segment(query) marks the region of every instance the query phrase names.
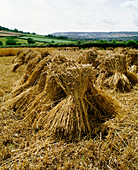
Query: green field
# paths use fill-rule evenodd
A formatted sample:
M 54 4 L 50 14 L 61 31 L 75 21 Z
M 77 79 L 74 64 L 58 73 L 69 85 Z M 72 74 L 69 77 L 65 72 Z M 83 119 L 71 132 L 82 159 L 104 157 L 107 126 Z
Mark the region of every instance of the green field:
M 51 43 L 55 43 L 60 44 L 64 43 L 65 44 L 73 43 L 73 41 L 64 39 L 60 39 L 56 38 L 48 37 L 40 35 L 28 34 L 30 35 L 26 34 L 21 34 L 23 35 L 13 37 L 15 40 L 18 46 L 19 44 L 24 45 L 28 45 L 27 39 L 30 38 L 31 38 L 35 41 L 34 45 L 38 45 L 38 46 L 42 44 Z M 0 36 L 0 41 L 2 41 L 4 47 L 5 45 L 6 47 L 6 42 L 9 37 L 12 37 L 7 35 L 9 34 L 6 35 L 8 36 Z
M 27 40 L 23 39 L 15 38 L 16 42 L 22 44 L 27 44 Z M 0 37 L 0 41 L 4 42 L 3 43 L 3 45 L 6 45 L 7 37 Z
M 59 39 L 52 38 L 48 38 L 43 36 L 23 36 L 19 38 L 22 39 L 28 40 L 26 39 L 31 38 L 36 41 L 41 42 L 50 43 L 48 42 L 62 43 L 72 43 L 72 41 Z
M 85 40 L 76 40 L 68 39 L 67 37 L 61 36 L 60 38 L 49 34 L 50 35 L 44 36 L 46 35 L 38 35 L 34 33 L 21 33 L 23 34 L 15 33 L 11 32 L 11 34 L 6 31 L 1 31 L 0 37 L 0 41 L 2 41 L 3 45 L 2 43 L 1 47 L 18 47 L 22 46 L 29 47 L 34 46 L 43 47 L 47 46 L 48 47 L 59 47 L 63 46 L 65 47 L 69 46 L 70 47 L 74 47 L 85 48 L 98 47 L 106 49 L 108 47 L 116 48 L 117 47 L 129 47 L 138 48 L 138 41 L 131 40 L 125 41 L 116 40 L 112 41 L 102 40 L 95 40 L 91 41 Z M 8 38 L 12 38 L 17 42 L 13 45 L 12 43 L 7 45 L 6 42 Z M 27 41 L 28 38 L 30 38 L 34 40 L 34 42 L 32 43 Z M 14 35 L 16 36 L 13 36 Z

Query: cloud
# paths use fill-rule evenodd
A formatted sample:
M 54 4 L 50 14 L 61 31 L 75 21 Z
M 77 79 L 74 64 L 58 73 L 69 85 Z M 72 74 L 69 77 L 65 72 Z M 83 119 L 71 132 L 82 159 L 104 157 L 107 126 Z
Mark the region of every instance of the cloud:
M 135 26 L 137 26 L 138 28 L 138 19 L 136 18 L 135 17 L 134 22 Z
M 114 25 L 118 23 L 118 22 L 110 18 L 106 18 L 103 20 L 105 24 L 112 25 Z
M 134 15 L 134 21 L 133 21 L 135 26 L 137 26 L 138 28 L 138 15 Z
M 20 30 L 39 33 L 44 34 L 51 33 L 59 31 L 96 31 L 129 30 L 135 30 L 138 28 L 136 23 L 138 22 L 136 16 L 138 11 L 133 9 L 137 7 L 137 1 L 135 0 L 130 1 L 122 0 L 80 0 L 21 0 L 0 0 L 0 17 L 0 23 L 3 26 L 11 28 L 16 28 Z
M 125 9 L 129 9 L 127 10 L 131 11 L 131 15 L 132 17 L 131 18 L 132 24 L 134 28 L 134 30 L 138 30 L 138 0 L 128 0 L 120 4 L 120 8 L 121 7 Z
M 129 0 L 127 1 L 126 1 L 120 4 L 121 7 L 126 8 L 138 9 L 138 0 Z

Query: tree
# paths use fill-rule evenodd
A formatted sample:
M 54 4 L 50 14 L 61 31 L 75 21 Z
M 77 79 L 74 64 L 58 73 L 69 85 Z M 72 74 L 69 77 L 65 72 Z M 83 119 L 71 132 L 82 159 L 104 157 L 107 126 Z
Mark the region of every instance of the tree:
M 130 40 L 127 42 L 127 46 L 131 47 L 135 47 L 136 45 L 136 41 L 132 40 Z
M 27 40 L 28 44 L 34 44 L 35 42 L 32 38 L 28 38 Z
M 16 41 L 15 38 L 11 37 L 7 39 L 6 44 L 7 45 L 16 45 Z
M 51 34 L 48 34 L 49 39 L 50 38 L 51 38 L 55 37 Z
M 3 43 L 4 42 L 0 41 L 0 45 L 3 45 Z
M 15 28 L 13 31 L 14 32 L 18 32 L 18 29 Z
M 81 46 L 81 41 L 79 40 L 78 39 L 77 44 L 80 50 Z

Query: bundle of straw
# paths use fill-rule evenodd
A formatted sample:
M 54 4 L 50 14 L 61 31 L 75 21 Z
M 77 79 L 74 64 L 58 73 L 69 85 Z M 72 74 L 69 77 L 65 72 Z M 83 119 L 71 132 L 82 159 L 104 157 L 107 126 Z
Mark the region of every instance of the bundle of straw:
M 104 122 L 111 117 L 122 112 L 120 105 L 115 100 L 105 93 L 94 86 L 95 74 L 95 70 L 88 64 L 81 65 L 76 63 L 71 60 L 67 59 L 63 56 L 59 55 L 60 56 L 55 55 L 51 56 L 49 55 L 41 60 L 35 67 L 30 75 L 27 80 L 13 91 L 12 99 L 7 102 L 9 106 L 13 109 L 18 116 L 20 115 L 23 121 L 28 121 L 33 128 L 43 128 L 42 133 L 47 136 L 55 138 L 63 138 L 66 140 L 78 139 L 85 135 L 93 134 L 96 128 L 101 128 Z
M 103 86 L 122 91 L 122 92 L 127 91 L 131 91 L 129 90 L 133 87 L 131 86 L 138 82 L 138 78 L 137 75 L 128 71 L 128 65 L 127 67 L 126 56 L 123 54 L 121 54 L 117 52 L 116 53 L 109 55 L 106 56 L 99 59 L 100 63 L 99 67 L 98 68 L 100 71 L 100 73 L 96 81 L 96 84 L 101 87 Z
M 14 65 L 12 71 L 16 71 L 19 67 L 25 63 L 25 58 L 27 54 L 32 50 L 29 49 L 23 50 L 19 49 L 21 50 L 18 50 L 17 54 L 13 60 L 12 63 L 14 63 Z
M 78 63 L 85 64 L 92 64 L 93 67 L 97 68 L 98 64 L 99 64 L 97 60 L 96 62 L 97 55 L 98 57 L 98 52 L 96 48 L 91 48 L 93 49 L 84 52 L 80 54 L 77 60 Z
M 127 63 L 130 67 L 130 65 L 134 65 L 138 66 L 138 50 L 134 49 L 129 49 L 126 57 L 127 59 Z
M 62 99 L 59 100 L 58 103 L 45 114 L 45 116 L 41 117 L 37 123 L 42 123 L 44 128 L 45 134 L 56 137 L 61 138 L 65 138 L 66 140 L 70 140 L 74 138 L 80 139 L 84 135 L 94 134 L 95 128 L 100 129 L 104 122 L 108 119 L 115 115 L 120 113 L 121 109 L 118 103 L 109 96 L 102 91 L 98 90 L 94 85 L 93 82 L 95 78 L 95 71 L 88 65 L 83 65 L 79 66 L 72 67 L 68 68 L 64 72 L 60 72 L 55 76 L 53 77 L 57 84 L 61 87 L 65 94 Z
M 29 63 L 28 63 L 26 71 L 21 80 L 19 85 L 12 91 L 12 96 L 14 99 L 14 101 L 11 101 L 10 105 L 18 112 L 18 108 L 21 112 L 22 109 L 25 110 L 28 108 L 29 102 L 30 104 L 33 100 L 35 104 L 35 100 L 34 100 L 36 97 L 36 102 L 38 97 L 37 95 L 41 94 L 43 97 L 43 93 L 45 97 L 45 88 L 47 79 L 47 75 L 53 73 L 53 70 L 57 71 L 59 69 L 63 68 L 63 70 L 66 69 L 67 66 L 74 63 L 70 60 L 68 60 L 68 63 L 66 58 L 62 56 L 57 56 L 49 55 L 38 62 L 38 64 L 34 65 L 33 65 L 31 60 Z M 55 91 L 50 91 L 50 94 L 54 92 Z M 20 100 L 21 104 L 18 103 Z M 29 66 L 31 65 L 32 67 Z M 52 90 L 52 87 L 51 88 Z
M 138 74 L 138 66 L 134 65 L 130 65 L 132 66 L 128 66 L 128 70 L 133 73 Z
M 34 65 L 37 64 L 37 61 L 40 60 L 50 54 L 46 51 L 45 51 L 41 54 L 40 52 L 29 49 L 24 49 L 26 50 L 20 50 L 18 51 L 16 56 L 13 60 L 12 62 L 14 63 L 13 69 L 11 70 L 16 71 L 21 65 L 26 64 L 28 64 L 31 60 L 31 64 L 27 67 L 30 67 L 30 65 Z
M 136 73 L 138 73 L 138 50 L 134 49 L 130 49 L 127 54 L 126 59 L 127 57 L 127 62 L 128 68 L 131 72 Z

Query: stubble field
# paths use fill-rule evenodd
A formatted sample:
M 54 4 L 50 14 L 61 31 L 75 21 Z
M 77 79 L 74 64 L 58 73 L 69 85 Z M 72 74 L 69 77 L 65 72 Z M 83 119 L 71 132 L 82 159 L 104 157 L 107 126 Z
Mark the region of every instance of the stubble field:
M 137 124 L 138 102 L 138 84 L 136 83 L 129 89 L 129 84 L 123 85 L 118 83 L 115 88 L 113 82 L 104 87 L 103 84 L 107 84 L 108 81 L 98 84 L 94 78 L 93 86 L 91 87 L 101 89 L 110 97 L 119 102 L 119 106 L 121 105 L 120 114 L 116 114 L 98 122 L 98 118 L 94 119 L 100 124 L 100 128 L 96 126 L 92 126 L 92 133 L 90 133 L 89 128 L 87 124 L 88 120 L 84 121 L 85 130 L 83 128 L 76 135 L 76 136 L 82 134 L 81 138 L 75 138 L 75 134 L 68 132 L 67 135 L 64 131 L 69 127 L 60 127 L 64 130 L 59 130 L 57 136 L 56 132 L 60 125 L 59 123 L 55 133 L 54 129 L 57 125 L 53 123 L 52 136 L 46 127 L 47 122 L 37 127 L 35 123 L 40 117 L 45 119 L 44 114 L 54 113 L 50 111 L 62 102 L 63 107 L 59 106 L 58 110 L 53 118 L 54 119 L 58 113 L 63 114 L 63 120 L 65 112 L 70 113 L 72 112 L 68 110 L 72 108 L 67 102 L 71 100 L 68 96 L 74 96 L 74 101 L 78 102 L 75 91 L 77 91 L 73 82 L 73 87 L 70 87 L 69 82 L 72 86 L 70 78 L 67 85 L 62 81 L 59 80 L 62 75 L 58 66 L 54 62 L 58 62 L 58 64 L 62 66 L 61 60 L 68 67 L 66 63 L 70 63 L 72 69 L 67 70 L 67 74 L 71 74 L 73 68 L 78 69 L 73 72 L 74 75 L 82 66 L 84 71 L 86 66 L 91 69 L 93 63 L 89 62 L 87 54 L 87 60 L 84 61 L 85 53 L 90 50 L 68 49 L 58 49 L 51 48 L 38 50 L 43 57 L 40 62 L 46 58 L 45 51 L 49 52 L 49 56 L 55 57 L 54 61 L 50 58 L 48 62 L 54 63 L 49 66 L 46 62 L 44 68 L 40 68 L 41 72 L 37 72 L 38 77 L 36 77 L 38 84 L 35 82 L 26 86 L 24 84 L 29 82 L 33 73 L 39 62 L 35 63 L 37 65 L 27 74 L 29 75 L 27 80 L 23 79 L 22 78 L 29 63 L 22 63 L 17 70 L 13 71 L 13 69 L 18 62 L 13 63 L 14 56 L 6 56 L 0 57 L 0 169 L 105 169 L 109 170 L 116 169 L 138 169 L 137 162 Z M 42 99 L 42 105 L 36 108 L 33 113 L 37 112 L 41 112 L 37 119 L 32 119 L 27 115 L 30 106 L 33 106 L 34 104 L 31 98 L 35 101 L 39 99 L 41 95 L 38 91 L 35 94 L 32 89 L 36 90 L 40 86 L 39 79 L 46 69 L 52 78 L 48 82 L 55 81 L 59 81 L 57 87 L 60 91 L 59 85 L 66 91 L 66 97 L 64 93 L 56 94 L 62 96 L 57 103 L 57 95 L 55 101 L 49 106 L 48 111 L 44 113 L 47 106 L 41 109 L 45 104 L 45 102 L 50 102 L 50 95 L 49 100 L 45 100 L 44 97 L 38 102 L 38 106 Z M 23 99 L 24 106 L 19 100 L 15 103 L 9 107 L 9 101 L 12 102 L 25 93 L 27 94 Z M 81 77 L 78 79 L 73 79 L 74 82 L 83 81 L 79 85 L 84 87 L 87 76 L 83 80 L 83 72 L 81 72 Z M 110 50 L 97 50 L 99 56 L 105 55 L 110 55 Z M 82 109 L 82 114 L 86 117 L 83 101 L 80 99 L 82 103 L 81 110 L 77 109 L 79 114 Z M 52 85 L 53 87 L 53 95 L 58 92 L 54 90 L 54 84 L 51 84 L 49 88 L 52 92 Z M 66 56 L 67 60 L 62 57 L 57 61 L 54 52 L 58 56 Z M 29 90 L 32 90 L 33 95 L 29 98 Z M 19 91 L 20 86 L 26 88 L 26 90 Z M 88 86 L 88 90 L 84 97 L 86 98 L 89 91 L 90 91 Z M 49 84 L 46 84 L 42 92 L 47 88 Z M 63 111 L 64 102 L 67 110 Z M 97 95 L 101 94 L 100 90 L 97 90 Z M 51 69 L 50 74 L 48 69 L 47 64 Z M 30 119 L 35 125 L 30 125 Z M 102 107 L 102 103 L 99 103 L 98 107 Z M 130 74 L 125 74 L 124 71 L 122 74 L 128 75 L 130 79 Z M 74 133 L 77 128 L 74 124 Z M 96 78 L 102 73 L 98 72 Z M 79 102 L 74 104 L 78 105 L 73 107 L 78 107 Z M 121 72 L 119 68 L 116 72 Z M 124 82 L 127 78 L 122 78 Z M 47 91 L 46 98 L 48 95 L 49 91 Z M 95 108 L 90 111 L 94 112 Z M 105 100 L 109 100 L 107 96 Z M 98 115 L 100 110 L 96 112 Z M 63 138 L 65 134 L 67 138 Z M 33 97 L 38 95 L 38 98 Z M 82 96 L 78 94 L 79 98 Z M 96 103 L 94 107 L 98 106 Z M 51 74 L 53 70 L 54 74 Z M 78 118 L 80 122 L 82 120 Z M 91 84 L 88 82 L 90 87 Z M 13 93 L 18 93 L 17 95 Z M 26 81 L 25 83 L 21 82 Z M 93 69 L 92 72 L 94 74 Z

